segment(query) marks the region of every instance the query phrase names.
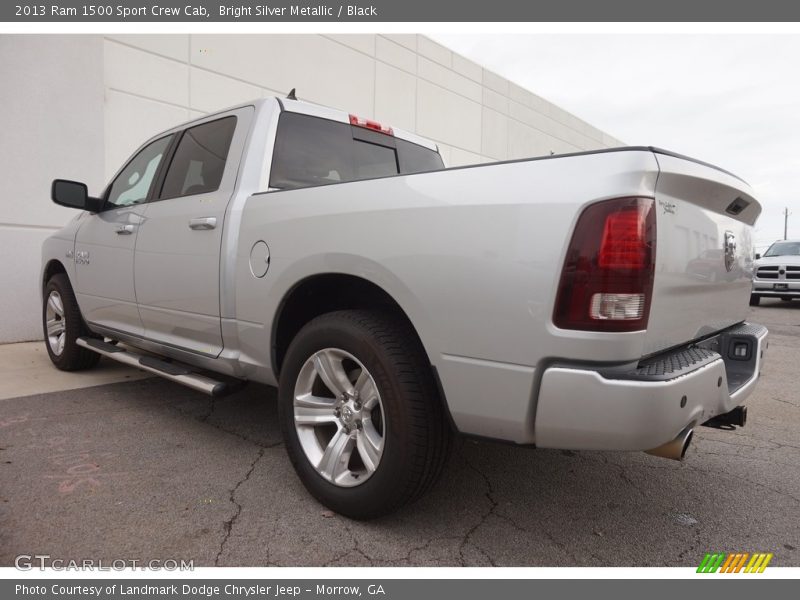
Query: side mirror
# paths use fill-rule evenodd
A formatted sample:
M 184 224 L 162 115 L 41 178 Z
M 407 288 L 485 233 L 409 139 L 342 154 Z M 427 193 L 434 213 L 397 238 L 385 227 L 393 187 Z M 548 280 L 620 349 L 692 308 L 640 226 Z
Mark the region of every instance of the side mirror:
M 51 198 L 54 203 L 67 207 L 94 212 L 99 212 L 102 206 L 102 200 L 88 195 L 88 188 L 84 183 L 66 180 L 57 179 L 53 181 L 51 189 Z
M 761 258 L 761 254 L 760 253 L 756 253 L 755 255 L 755 259 L 757 260 Z

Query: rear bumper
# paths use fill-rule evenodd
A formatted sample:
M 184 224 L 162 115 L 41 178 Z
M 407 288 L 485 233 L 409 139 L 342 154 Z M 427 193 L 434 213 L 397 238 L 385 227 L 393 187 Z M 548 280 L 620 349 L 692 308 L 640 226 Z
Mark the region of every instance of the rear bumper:
M 767 330 L 762 326 L 745 323 L 728 329 L 696 345 L 666 354 L 638 364 L 594 368 L 565 364 L 551 365 L 542 375 L 535 417 L 535 442 L 538 447 L 573 449 L 621 450 L 649 450 L 674 439 L 681 431 L 701 424 L 742 404 L 754 388 L 760 373 L 764 350 L 767 346 Z M 745 347 L 745 354 L 737 357 L 734 348 L 742 352 Z

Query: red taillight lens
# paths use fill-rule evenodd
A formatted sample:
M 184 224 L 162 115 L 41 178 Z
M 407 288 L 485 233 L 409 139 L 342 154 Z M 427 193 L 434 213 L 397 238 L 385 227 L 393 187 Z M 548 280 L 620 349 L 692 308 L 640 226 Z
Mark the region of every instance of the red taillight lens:
M 580 216 L 570 243 L 561 276 L 554 315 L 554 324 L 560 328 L 599 331 L 633 331 L 646 329 L 654 278 L 656 227 L 653 200 L 648 198 L 622 198 L 597 203 L 586 208 Z
M 645 243 L 646 213 L 642 210 L 643 206 L 631 206 L 611 214 L 606 217 L 598 260 L 599 267 L 609 269 L 640 269 L 644 267 L 647 261 L 648 249 Z

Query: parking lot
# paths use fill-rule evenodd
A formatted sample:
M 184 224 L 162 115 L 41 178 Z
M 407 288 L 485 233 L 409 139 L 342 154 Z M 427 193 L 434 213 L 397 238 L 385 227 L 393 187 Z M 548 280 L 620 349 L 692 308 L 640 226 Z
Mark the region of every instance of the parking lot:
M 700 428 L 683 464 L 638 453 L 611 453 L 538 450 L 460 439 L 440 482 L 428 496 L 400 513 L 373 522 L 354 522 L 329 512 L 310 497 L 295 476 L 282 446 L 276 419 L 275 390 L 253 384 L 234 396 L 215 400 L 172 383 L 152 378 L 0 400 L 0 565 L 10 566 L 18 554 L 45 554 L 66 559 L 194 559 L 195 566 L 448 565 L 492 566 L 696 566 L 706 551 L 773 551 L 772 565 L 800 566 L 800 405 L 797 376 L 800 359 L 800 302 L 763 301 L 750 318 L 770 327 L 770 346 L 761 384 L 749 402 L 748 426 L 733 432 Z

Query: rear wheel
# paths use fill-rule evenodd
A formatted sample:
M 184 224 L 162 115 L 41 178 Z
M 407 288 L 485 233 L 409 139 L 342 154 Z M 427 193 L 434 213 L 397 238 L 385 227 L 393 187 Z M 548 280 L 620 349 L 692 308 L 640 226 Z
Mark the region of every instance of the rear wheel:
M 760 302 L 760 296 L 753 294 L 751 294 L 749 304 L 751 306 L 759 306 Z
M 789 302 L 793 299 L 790 297 L 781 297 L 781 300 L 785 302 Z
M 312 495 L 328 507 L 351 518 L 366 519 L 389 513 L 418 498 L 431 486 L 441 472 L 449 446 L 450 433 L 429 365 L 417 338 L 404 322 L 389 315 L 368 311 L 337 311 L 314 319 L 299 332 L 288 349 L 280 377 L 279 398 L 280 421 L 289 456 L 301 480 Z
M 46 348 L 52 363 L 60 370 L 71 371 L 87 369 L 95 366 L 101 355 L 76 345 L 76 339 L 90 334 L 83 321 L 69 280 L 65 274 L 59 273 L 50 278 L 44 290 L 43 319 L 43 328 Z

